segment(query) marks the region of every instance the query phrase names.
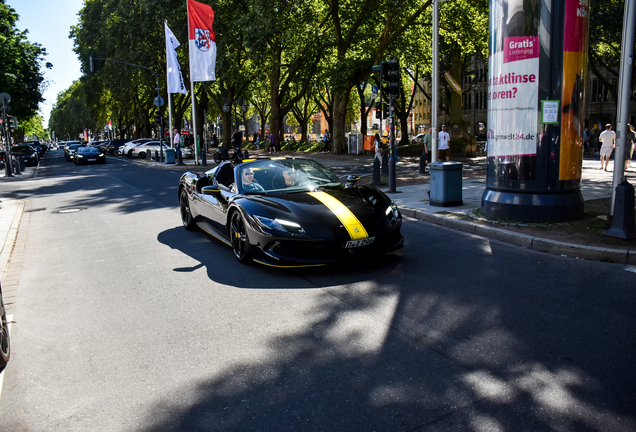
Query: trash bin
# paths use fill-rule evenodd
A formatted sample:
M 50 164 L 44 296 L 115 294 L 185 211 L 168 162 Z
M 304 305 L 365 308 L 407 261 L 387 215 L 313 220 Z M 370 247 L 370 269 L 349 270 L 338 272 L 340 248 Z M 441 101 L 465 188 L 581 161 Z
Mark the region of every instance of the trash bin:
M 462 194 L 462 170 L 463 164 L 460 162 L 436 162 L 430 164 L 430 205 L 443 207 L 463 205 Z
M 170 148 L 166 148 L 168 149 L 164 149 L 165 157 L 165 163 L 168 164 L 175 164 L 175 150 Z

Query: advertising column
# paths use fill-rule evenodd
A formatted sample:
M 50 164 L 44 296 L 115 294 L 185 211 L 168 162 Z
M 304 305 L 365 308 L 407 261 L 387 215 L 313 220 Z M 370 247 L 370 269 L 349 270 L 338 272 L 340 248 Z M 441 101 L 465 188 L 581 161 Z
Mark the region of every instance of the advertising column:
M 583 216 L 583 201 L 580 191 L 584 118 L 584 94 L 587 36 L 587 0 L 490 0 L 490 44 L 488 110 L 487 173 L 486 189 L 482 198 L 482 213 L 492 217 L 537 222 L 573 220 Z

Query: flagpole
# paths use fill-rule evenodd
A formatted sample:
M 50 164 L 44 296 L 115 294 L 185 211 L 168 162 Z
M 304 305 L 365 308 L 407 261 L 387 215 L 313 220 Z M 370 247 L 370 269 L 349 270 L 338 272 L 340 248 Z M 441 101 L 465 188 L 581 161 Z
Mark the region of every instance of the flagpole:
M 173 135 L 172 118 L 172 100 L 171 95 L 169 92 L 168 94 L 169 124 L 169 125 L 170 147 L 174 149 L 174 139 Z
M 194 139 L 194 147 L 195 161 L 195 165 L 199 164 L 198 158 L 196 130 L 196 117 L 195 113 L 196 111 L 195 104 L 196 98 L 195 100 L 194 85 L 194 81 L 191 81 L 191 89 L 192 99 L 191 103 L 192 109 L 192 132 Z

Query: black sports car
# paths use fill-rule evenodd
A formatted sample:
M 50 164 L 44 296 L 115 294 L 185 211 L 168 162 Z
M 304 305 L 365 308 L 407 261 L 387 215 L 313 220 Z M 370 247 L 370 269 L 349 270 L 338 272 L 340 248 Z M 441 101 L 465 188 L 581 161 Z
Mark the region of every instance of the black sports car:
M 241 262 L 255 261 L 263 264 L 277 266 L 305 266 L 339 262 L 355 257 L 363 257 L 394 252 L 403 246 L 403 238 L 400 232 L 402 221 L 401 213 L 389 197 L 372 186 L 356 186 L 357 177 L 350 176 L 346 185 L 325 167 L 313 160 L 280 158 L 247 160 L 235 165 L 231 161 L 227 161 L 204 173 L 187 172 L 181 177 L 178 189 L 182 222 L 187 229 L 200 228 L 231 246 L 236 258 Z
M 106 163 L 106 158 L 104 152 L 98 148 L 94 147 L 78 147 L 76 151 L 72 154 L 71 158 L 75 164 L 100 163 Z

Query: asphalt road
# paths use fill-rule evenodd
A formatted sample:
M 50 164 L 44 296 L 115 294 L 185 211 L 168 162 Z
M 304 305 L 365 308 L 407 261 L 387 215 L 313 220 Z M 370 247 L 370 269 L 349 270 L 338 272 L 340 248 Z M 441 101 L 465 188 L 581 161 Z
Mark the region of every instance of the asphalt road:
M 133 164 L 130 160 L 111 158 L 107 165 L 74 167 L 55 152 L 46 156 L 34 179 L 1 184 L 1 196 L 29 200 L 20 230 L 26 230 L 27 240 L 19 273 L 18 298 L 13 308 L 12 357 L 6 370 L 0 402 L 0 431 L 333 431 L 636 431 L 636 340 L 636 275 L 619 265 L 551 256 L 409 219 L 404 222 L 405 248 L 394 256 L 360 265 L 286 270 L 237 263 L 228 247 L 200 232 L 189 232 L 180 226 L 176 189 L 179 172 Z

